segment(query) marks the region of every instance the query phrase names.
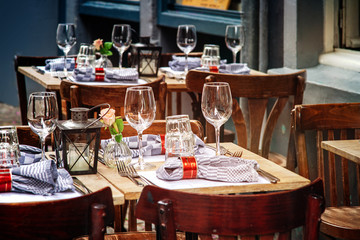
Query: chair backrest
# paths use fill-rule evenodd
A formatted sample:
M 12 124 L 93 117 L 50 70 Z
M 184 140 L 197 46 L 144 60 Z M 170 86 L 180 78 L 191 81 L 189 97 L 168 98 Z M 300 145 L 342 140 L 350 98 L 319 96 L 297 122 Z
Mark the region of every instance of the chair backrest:
M 111 189 L 108 187 L 96 192 L 78 197 L 69 199 L 37 202 L 17 203 L 0 203 L 0 210 L 1 214 L 0 221 L 0 225 L 1 239 L 64 239 L 68 240 L 78 236 L 89 235 L 93 237 L 92 239 L 103 239 L 105 226 L 109 226 L 113 223 L 114 217 L 114 208 Z
M 40 143 L 40 139 L 38 135 L 34 132 L 31 130 L 29 126 L 16 126 L 17 133 L 19 142 L 19 144 L 24 144 L 40 148 L 41 147 Z
M 45 60 L 48 59 L 57 58 L 54 56 L 43 57 L 31 56 L 23 56 L 15 55 L 14 60 L 14 67 L 16 75 L 18 92 L 20 110 L 21 114 L 21 123 L 24 125 L 28 124 L 27 123 L 27 96 L 26 87 L 25 76 L 18 71 L 18 67 L 21 66 L 44 66 L 45 64 Z
M 323 140 L 350 139 L 360 139 L 360 103 L 336 103 L 332 104 L 297 105 L 292 112 L 292 126 L 295 130 L 295 137 L 297 160 L 298 170 L 299 174 L 307 178 L 315 178 L 310 175 L 315 175 L 324 179 L 326 195 L 331 200 L 327 202 L 329 206 L 338 206 L 342 205 L 349 206 L 356 202 L 356 195 L 360 202 L 360 166 L 344 158 L 337 157 L 332 153 L 321 149 L 321 143 Z M 306 150 L 312 146 L 316 153 L 312 155 Z M 317 168 L 317 172 L 314 173 L 309 170 Z M 311 133 L 316 131 L 316 138 Z
M 91 107 L 104 103 L 108 103 L 116 110 L 116 114 L 119 115 L 124 116 L 123 112 L 126 90 L 131 85 L 92 85 L 80 84 L 64 80 L 60 84 L 60 94 L 62 101 L 67 103 L 62 105 L 62 113 L 65 119 L 70 118 L 69 113 L 69 106 L 74 107 L 78 107 L 82 106 Z M 164 81 L 164 76 L 162 75 L 155 80 L 148 83 L 136 86 L 148 86 L 152 87 L 157 106 L 156 115 L 156 119 L 165 119 L 167 85 Z
M 165 135 L 166 133 L 166 120 L 155 120 L 152 124 L 148 129 L 144 130 L 144 134 L 156 134 Z M 204 130 L 202 125 L 199 121 L 195 120 L 190 120 L 190 123 L 193 133 L 203 140 L 204 138 Z M 137 135 L 137 131 L 133 128 L 125 121 L 124 124 L 124 129 L 122 133 L 123 137 L 135 136 Z M 111 136 L 109 132 L 109 130 L 102 129 L 101 133 L 101 137 L 102 139 L 106 139 L 111 138 Z
M 194 114 L 194 119 L 200 119 L 202 116 L 200 108 L 202 88 L 205 82 L 227 82 L 230 86 L 233 99 L 233 106 L 232 119 L 234 123 L 236 131 L 238 145 L 247 148 L 251 151 L 267 158 L 270 150 L 271 138 L 277 122 L 282 111 L 288 102 L 291 96 L 293 97 L 291 105 L 302 103 L 305 85 L 306 71 L 304 70 L 295 73 L 278 75 L 241 75 L 214 73 L 192 70 L 186 75 L 186 85 L 190 92 L 198 93 L 198 95 L 193 97 L 194 102 L 193 107 Z M 214 141 L 213 129 L 207 122 L 205 130 L 209 142 Z M 247 105 L 248 111 L 241 110 L 238 98 L 247 99 Z M 293 146 L 290 139 L 289 148 Z M 266 118 L 266 123 L 263 127 L 264 118 Z M 289 150 L 288 156 L 293 152 Z M 263 135 L 261 130 L 264 129 Z
M 268 235 L 266 239 L 274 239 L 274 233 L 279 233 L 279 239 L 286 239 L 282 236 L 289 236 L 289 231 L 294 228 L 304 225 L 304 239 L 318 239 L 318 222 L 322 211 L 323 191 L 323 187 L 322 180 L 318 179 L 313 183 L 301 188 L 295 190 L 272 193 L 244 195 L 212 195 L 191 193 L 164 189 L 149 185 L 144 188 L 137 205 L 135 214 L 137 218 L 153 223 L 157 226 L 162 239 L 176 239 L 175 234 L 177 230 L 183 231 L 187 233 L 196 233 L 200 235 L 211 235 L 213 234 L 227 237 L 237 235 L 243 236 L 247 239 L 257 239 L 249 236 Z

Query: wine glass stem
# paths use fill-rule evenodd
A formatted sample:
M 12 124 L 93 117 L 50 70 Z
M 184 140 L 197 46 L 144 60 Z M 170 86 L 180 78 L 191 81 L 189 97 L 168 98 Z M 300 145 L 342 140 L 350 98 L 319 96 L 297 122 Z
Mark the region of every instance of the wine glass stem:
M 233 52 L 233 63 L 236 63 L 236 58 L 237 52 Z
M 220 153 L 220 127 L 215 127 L 215 132 L 216 148 L 216 156 L 222 155 Z
M 40 137 L 41 147 L 42 152 L 41 159 L 42 160 L 46 160 L 45 155 L 45 145 L 46 137 Z
M 142 131 L 139 131 L 138 134 L 138 140 L 139 152 L 139 156 L 138 161 L 139 167 L 140 169 L 144 169 L 144 162 L 142 148 L 142 133 L 143 135 Z
M 67 52 L 63 52 L 65 53 L 64 58 L 64 73 L 66 77 L 67 75 L 67 65 L 66 67 L 67 63 Z
M 123 52 L 119 52 L 119 69 L 122 69 L 122 64 Z
M 188 54 L 185 54 L 185 67 L 184 72 L 187 73 L 188 71 Z

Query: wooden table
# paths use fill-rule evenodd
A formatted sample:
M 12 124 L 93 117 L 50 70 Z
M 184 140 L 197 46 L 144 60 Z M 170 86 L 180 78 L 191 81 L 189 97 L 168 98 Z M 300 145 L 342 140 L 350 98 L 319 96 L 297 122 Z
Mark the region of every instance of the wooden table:
M 301 187 L 310 183 L 310 180 L 304 178 L 299 175 L 284 168 L 262 157 L 249 151 L 244 149 L 237 145 L 232 143 L 224 143 L 220 144 L 232 152 L 239 151 L 243 151 L 243 158 L 257 160 L 262 169 L 272 174 L 281 180 L 275 184 L 253 184 L 237 186 L 213 187 L 187 189 L 182 191 L 210 194 L 223 194 L 238 193 L 261 192 L 268 192 L 294 189 Z M 128 179 L 119 175 L 115 169 L 111 169 L 99 163 L 98 168 L 99 174 L 112 183 L 114 187 L 123 193 L 125 198 L 126 204 L 129 204 L 129 231 L 136 231 L 136 220 L 134 216 L 134 212 L 137 199 L 139 198 L 142 190 L 142 187 L 137 186 Z M 154 163 L 158 166 L 163 163 Z
M 334 153 L 340 156 L 350 160 L 358 164 L 360 164 L 360 139 L 355 139 L 357 140 L 340 140 L 322 141 L 321 143 L 321 147 L 326 150 Z
M 32 67 L 19 67 L 18 70 L 20 73 L 36 82 L 48 90 L 51 91 L 59 92 L 61 80 L 59 78 L 51 76 L 51 74 L 49 73 L 42 74 L 38 72 Z M 167 109 L 168 113 L 173 113 L 172 112 L 172 93 L 176 93 L 176 114 L 182 114 L 181 107 L 181 92 L 188 92 L 188 89 L 186 87 L 185 81 L 181 81 L 171 78 L 165 77 L 165 82 L 167 83 L 168 95 L 168 105 Z M 264 74 L 264 73 L 253 70 L 251 70 L 250 74 Z M 156 78 L 150 78 L 146 78 L 151 80 Z M 169 114 L 167 115 L 173 115 Z
M 120 232 L 122 230 L 123 220 L 122 222 L 123 216 L 121 209 L 121 206 L 123 206 L 125 202 L 124 194 L 118 189 L 99 173 L 96 174 L 80 175 L 75 175 L 87 188 L 93 192 L 97 191 L 105 187 L 110 187 L 112 192 L 113 201 L 115 206 L 115 223 L 114 228 L 116 232 Z M 103 164 L 99 164 L 97 165 L 101 165 Z

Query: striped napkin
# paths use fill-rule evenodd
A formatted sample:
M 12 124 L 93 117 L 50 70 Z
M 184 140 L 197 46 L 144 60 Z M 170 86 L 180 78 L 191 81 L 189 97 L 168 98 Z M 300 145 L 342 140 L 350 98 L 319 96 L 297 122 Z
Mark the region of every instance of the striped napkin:
M 221 64 L 219 68 L 219 72 L 221 73 L 230 74 L 241 74 L 245 75 L 250 74 L 250 67 L 249 69 L 246 63 L 233 63 L 231 64 Z
M 185 58 L 185 57 L 176 56 L 172 56 L 172 59 L 168 64 L 172 71 L 184 71 L 186 63 Z M 201 66 L 201 62 L 200 58 L 192 57 L 188 57 L 188 68 L 189 70 L 194 69 Z
M 63 71 L 64 69 L 64 58 L 57 58 L 53 59 L 49 59 L 45 60 L 45 70 L 50 71 Z M 73 71 L 75 67 L 75 59 L 73 58 L 67 58 L 66 61 L 66 67 L 68 71 Z
M 249 160 L 241 158 L 222 156 L 200 156 L 172 158 L 167 159 L 165 163 L 157 169 L 156 174 L 159 179 L 168 180 L 178 180 L 196 178 L 218 181 L 229 182 L 257 182 L 259 177 L 257 171 L 259 167 L 255 160 Z
M 101 81 L 108 82 L 134 81 L 137 81 L 139 77 L 138 76 L 138 72 L 136 68 L 116 69 L 105 68 L 103 73 L 99 73 L 102 77 Z M 83 68 L 78 68 L 74 69 L 73 76 L 74 80 L 80 82 L 91 82 L 96 80 L 99 81 L 100 79 L 95 69 L 90 67 L 81 67 Z
M 24 145 L 20 145 L 21 155 L 19 161 L 21 165 L 18 167 L 10 169 L 0 169 L 0 191 L 8 191 L 32 193 L 39 195 L 51 195 L 57 192 L 61 192 L 69 190 L 73 190 L 73 180 L 69 173 L 64 169 L 57 169 L 55 161 L 50 160 L 40 161 L 41 157 L 41 150 L 34 147 Z
M 143 156 L 151 156 L 165 154 L 165 135 L 161 135 L 145 134 L 142 138 L 142 148 Z M 138 142 L 138 136 L 132 136 L 130 137 L 124 137 L 121 141 L 125 142 L 130 149 L 132 153 L 132 157 L 135 158 L 139 156 L 139 151 L 140 153 Z M 200 153 L 201 149 L 206 147 L 204 143 L 198 136 L 194 134 L 196 146 L 195 147 L 195 154 Z M 106 139 L 108 140 L 101 140 L 101 148 L 104 150 L 111 139 Z

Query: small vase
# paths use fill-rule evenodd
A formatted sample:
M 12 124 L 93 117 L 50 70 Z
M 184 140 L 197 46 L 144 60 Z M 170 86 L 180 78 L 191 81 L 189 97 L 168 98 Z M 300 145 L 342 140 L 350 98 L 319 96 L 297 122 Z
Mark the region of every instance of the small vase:
M 113 67 L 113 66 L 110 60 L 109 60 L 107 55 L 102 55 L 104 54 L 100 55 L 100 58 L 95 61 L 95 67 L 98 68 L 109 68 Z
M 128 146 L 123 141 L 117 142 L 115 139 L 115 135 L 112 135 L 112 138 L 107 145 L 104 152 L 104 160 L 106 165 L 111 168 L 116 168 L 116 162 L 119 161 L 123 161 L 126 165 L 130 164 L 130 163 L 132 159 L 132 154 Z

